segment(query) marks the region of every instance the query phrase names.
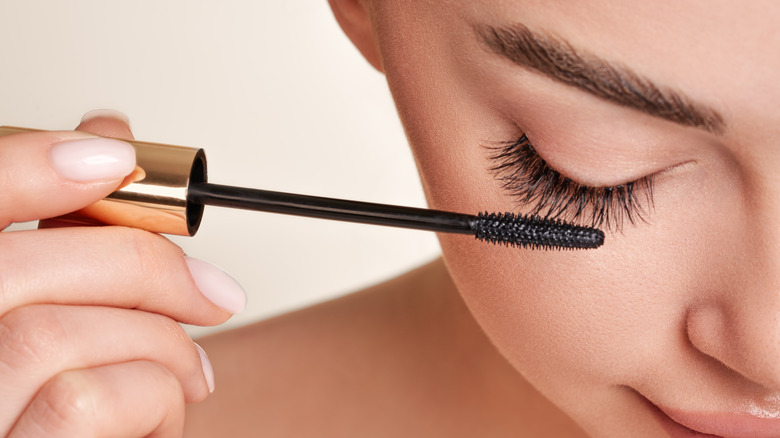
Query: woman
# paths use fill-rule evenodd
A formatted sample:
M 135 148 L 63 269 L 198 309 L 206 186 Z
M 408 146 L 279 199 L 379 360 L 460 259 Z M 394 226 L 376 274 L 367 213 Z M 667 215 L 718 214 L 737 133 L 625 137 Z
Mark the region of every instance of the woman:
M 338 22 L 369 62 L 385 73 L 413 149 L 431 208 L 467 211 L 487 209 L 547 213 L 608 229 L 606 246 L 591 252 L 541 252 L 483 245 L 461 236 L 440 235 L 444 259 L 370 290 L 286 316 L 199 340 L 211 358 L 219 389 L 203 403 L 188 406 L 186 436 L 537 436 L 648 437 L 669 436 L 780 437 L 780 294 L 777 289 L 775 197 L 780 185 L 774 176 L 779 88 L 773 76 L 780 66 L 780 39 L 774 31 L 780 8 L 769 2 L 552 2 L 451 0 L 447 2 L 330 0 Z M 58 283 L 32 281 L 32 272 L 4 272 L 2 379 L 14 388 L 5 409 L 3 433 L 60 430 L 128 431 L 126 436 L 175 434 L 183 419 L 183 403 L 205 399 L 212 382 L 209 363 L 171 322 L 216 323 L 241 307 L 240 289 L 212 268 L 181 257 L 174 246 L 145 232 L 112 229 L 36 231 L 6 243 L 5 259 L 23 259 L 28 248 L 47 246 L 49 278 L 57 273 Z M 47 134 L 0 140 L 5 161 L 16 163 L 8 172 L 38 172 L 44 200 L 3 181 L 5 221 L 46 217 L 73 210 L 111 192 L 132 163 L 114 151 L 116 169 L 80 183 L 49 149 L 76 134 Z M 55 245 L 95 247 L 83 268 L 91 273 L 88 284 L 73 284 L 70 273 L 57 271 L 65 251 Z M 80 129 L 117 136 L 129 134 L 123 121 L 99 116 L 86 121 Z M 95 237 L 132 248 L 124 257 L 105 262 Z M 109 298 L 99 294 L 126 266 L 124 283 L 140 285 Z M 87 328 L 58 336 L 34 336 L 40 324 Z M 121 352 L 104 347 L 106 337 L 128 337 Z M 202 278 L 205 272 L 218 278 L 217 288 Z M 131 342 L 139 335 L 157 342 Z M 168 290 L 162 298 L 147 291 Z

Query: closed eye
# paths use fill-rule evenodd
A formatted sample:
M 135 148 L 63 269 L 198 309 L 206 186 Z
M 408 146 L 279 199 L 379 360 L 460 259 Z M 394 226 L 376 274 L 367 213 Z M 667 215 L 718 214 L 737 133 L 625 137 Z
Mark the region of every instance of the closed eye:
M 491 152 L 490 159 L 494 164 L 490 169 L 499 180 L 506 191 L 515 198 L 520 206 L 531 206 L 529 213 L 550 219 L 560 219 L 596 228 L 603 227 L 612 230 L 621 230 L 627 220 L 631 225 L 640 222 L 647 222 L 653 203 L 653 186 L 652 175 L 646 176 L 634 181 L 614 186 L 602 187 L 593 187 L 584 185 L 562 175 L 547 164 L 538 154 L 524 133 L 519 139 L 487 146 Z

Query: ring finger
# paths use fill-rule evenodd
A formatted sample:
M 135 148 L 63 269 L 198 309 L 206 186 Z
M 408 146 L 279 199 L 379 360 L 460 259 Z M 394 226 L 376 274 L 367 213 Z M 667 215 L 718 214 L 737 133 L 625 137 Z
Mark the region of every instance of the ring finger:
M 178 380 L 165 368 L 153 362 L 145 361 L 134 361 L 94 368 L 68 371 L 59 374 L 47 382 L 25 410 L 22 416 L 12 429 L 9 438 L 19 438 L 33 436 L 79 437 L 88 436 L 106 436 L 134 438 L 141 436 L 180 437 L 182 432 L 184 413 L 183 396 Z
M 4 436 L 17 418 L 45 383 L 65 370 L 84 369 L 139 360 L 153 361 L 167 368 L 179 381 L 185 398 L 188 402 L 199 401 L 208 395 L 210 386 L 204 373 L 204 364 L 195 345 L 180 326 L 169 318 L 156 314 L 133 310 L 92 306 L 33 305 L 16 309 L 0 319 L 0 385 L 4 393 L 0 419 L 0 436 Z

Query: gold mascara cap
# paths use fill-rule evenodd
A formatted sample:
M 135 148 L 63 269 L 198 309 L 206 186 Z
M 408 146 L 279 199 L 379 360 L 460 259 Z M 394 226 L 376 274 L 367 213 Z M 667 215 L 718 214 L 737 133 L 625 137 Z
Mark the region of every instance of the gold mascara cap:
M 122 139 L 118 139 L 133 145 L 136 151 L 136 170 L 125 178 L 120 188 L 105 198 L 78 211 L 78 214 L 107 224 L 134 227 L 158 233 L 193 236 L 197 232 L 205 206 L 187 202 L 187 192 L 191 184 L 207 182 L 207 172 L 206 159 L 203 149 Z M 37 131 L 33 129 L 4 126 L 0 128 L 0 136 Z

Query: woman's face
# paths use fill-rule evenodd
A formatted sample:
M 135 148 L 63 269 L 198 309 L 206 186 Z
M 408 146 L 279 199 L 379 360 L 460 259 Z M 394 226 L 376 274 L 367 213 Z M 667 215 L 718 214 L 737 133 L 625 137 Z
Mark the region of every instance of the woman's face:
M 470 309 L 493 342 L 525 377 L 594 436 L 659 436 L 664 429 L 685 433 L 669 416 L 700 432 L 739 437 L 780 437 L 780 424 L 767 418 L 780 418 L 780 171 L 780 31 L 780 4 L 770 1 L 587 1 L 394 0 L 371 2 L 374 31 L 385 71 L 417 159 L 431 207 L 472 213 L 482 210 L 528 212 L 540 205 L 547 209 L 557 201 L 583 202 L 585 212 L 574 221 L 590 225 L 595 204 L 611 217 L 596 220 L 607 233 L 604 247 L 588 251 L 534 251 L 488 245 L 460 236 L 441 236 L 445 259 Z M 556 179 L 550 169 L 531 171 L 522 163 L 535 155 L 570 181 L 553 183 L 567 195 L 531 188 L 532 181 Z M 519 201 L 522 191 L 540 198 L 526 203 Z M 525 133 L 533 149 L 515 142 Z M 499 150 L 509 154 L 502 162 L 492 158 Z M 576 210 L 569 205 L 562 214 L 570 219 Z M 627 219 L 645 209 L 644 219 Z M 652 177 L 652 202 L 647 188 Z

